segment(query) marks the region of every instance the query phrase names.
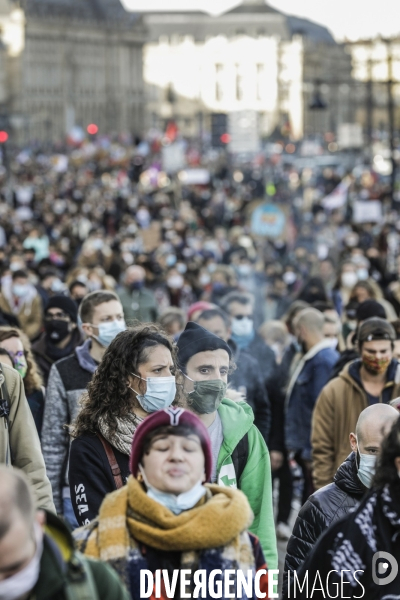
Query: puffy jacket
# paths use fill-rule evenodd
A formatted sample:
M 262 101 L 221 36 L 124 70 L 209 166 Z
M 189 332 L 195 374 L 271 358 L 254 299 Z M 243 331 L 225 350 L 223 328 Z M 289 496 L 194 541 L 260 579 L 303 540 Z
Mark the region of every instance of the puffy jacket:
M 356 455 L 353 451 L 338 469 L 335 475 L 334 482 L 322 488 L 310 496 L 301 509 L 294 526 L 291 538 L 288 543 L 283 580 L 283 596 L 286 591 L 288 577 L 288 571 L 297 571 L 312 549 L 318 539 L 329 526 L 346 515 L 359 504 L 363 495 L 367 490 L 357 476 Z
M 24 471 L 31 483 L 35 496 L 37 506 L 55 512 L 50 483 L 46 473 L 45 465 L 40 446 L 40 442 L 32 414 L 26 399 L 21 377 L 15 370 L 3 364 L 2 367 L 10 400 L 9 425 L 9 430 L 4 417 L 0 417 L 0 464 L 16 467 Z
M 344 368 L 339 377 L 332 380 L 324 387 L 316 403 L 313 415 L 312 424 L 313 476 L 315 488 L 318 489 L 332 482 L 336 470 L 349 454 L 349 433 L 355 430 L 357 421 L 361 412 L 369 406 L 367 394 L 359 381 L 353 377 L 349 371 L 355 363 L 351 363 Z M 391 400 L 400 396 L 400 387 L 397 361 L 393 360 L 387 371 L 387 381 L 381 395 L 380 402 L 387 403 Z
M 329 346 L 326 340 L 322 340 L 304 355 L 292 377 L 288 390 L 286 405 L 285 439 L 287 448 L 293 451 L 301 451 L 303 460 L 311 460 L 311 429 L 312 415 L 315 403 L 321 391 L 328 381 L 333 366 L 338 358 L 339 354 Z
M 48 475 L 52 486 L 54 502 L 58 513 L 62 514 L 63 510 L 62 495 L 63 488 L 70 488 L 66 477 L 70 437 L 65 426 L 70 424 L 77 415 L 79 401 L 92 377 L 97 365 L 90 354 L 90 340 L 86 340 L 84 344 L 76 348 L 74 354 L 58 361 L 51 368 L 48 383 L 42 431 L 42 449 Z

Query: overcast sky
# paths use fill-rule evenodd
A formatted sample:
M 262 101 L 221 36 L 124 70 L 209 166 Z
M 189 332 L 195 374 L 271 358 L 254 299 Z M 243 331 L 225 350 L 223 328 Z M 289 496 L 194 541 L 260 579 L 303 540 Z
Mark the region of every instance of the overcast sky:
M 269 0 L 270 5 L 284 12 L 313 20 L 328 27 L 337 39 L 341 40 L 347 37 L 352 40 L 366 37 L 372 37 L 378 34 L 386 36 L 400 34 L 399 6 L 400 0 L 381 0 L 374 2 L 366 0 Z M 201 8 L 215 14 L 239 4 L 238 0 L 122 0 L 126 7 L 131 10 L 169 10 L 190 9 L 197 10 Z

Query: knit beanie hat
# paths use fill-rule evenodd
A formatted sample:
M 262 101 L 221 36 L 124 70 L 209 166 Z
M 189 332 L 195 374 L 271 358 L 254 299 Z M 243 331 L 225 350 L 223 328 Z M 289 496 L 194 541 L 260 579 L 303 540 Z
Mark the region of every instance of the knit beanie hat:
M 380 303 L 375 300 L 370 299 L 363 302 L 357 307 L 356 312 L 356 319 L 358 322 L 365 321 L 370 318 L 374 317 L 378 317 L 382 319 L 386 319 L 386 313 L 384 307 Z
M 376 317 L 365 320 L 358 329 L 357 340 L 360 343 L 368 341 L 381 340 L 389 340 L 393 342 L 396 340 L 396 334 L 394 328 L 387 320 Z
M 166 409 L 157 411 L 151 414 L 142 421 L 138 426 L 134 434 L 130 459 L 130 470 L 133 476 L 136 477 L 139 469 L 139 464 L 143 454 L 143 447 L 144 441 L 148 433 L 163 426 L 185 426 L 190 428 L 200 439 L 205 461 L 205 467 L 206 481 L 209 481 L 212 471 L 212 455 L 210 438 L 207 429 L 200 419 L 193 413 L 182 408 L 170 406 Z
M 199 325 L 193 322 L 189 322 L 182 334 L 181 334 L 177 343 L 178 353 L 178 363 L 181 368 L 185 368 L 190 358 L 194 355 L 204 351 L 222 349 L 226 351 L 231 359 L 232 355 L 232 351 L 226 342 Z
M 75 323 L 77 323 L 78 309 L 77 305 L 74 300 L 66 296 L 62 295 L 55 295 L 49 299 L 49 301 L 46 307 L 46 313 L 49 308 L 58 308 L 60 309 L 70 316 L 71 320 Z

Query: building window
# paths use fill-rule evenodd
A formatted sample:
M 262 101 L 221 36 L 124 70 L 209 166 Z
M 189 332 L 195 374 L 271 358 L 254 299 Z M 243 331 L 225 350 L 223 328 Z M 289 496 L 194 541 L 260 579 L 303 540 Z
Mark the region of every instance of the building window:
M 236 68 L 236 100 L 238 101 L 242 101 L 244 97 L 244 80 L 241 67 L 237 63 Z
M 223 98 L 223 83 L 222 79 L 223 71 L 223 65 L 219 63 L 215 65 L 215 95 L 216 101 L 221 101 Z
M 256 83 L 257 89 L 256 94 L 257 100 L 261 101 L 262 100 L 264 99 L 264 95 L 265 73 L 265 65 L 261 63 L 260 63 L 256 65 L 257 74 L 256 75 Z

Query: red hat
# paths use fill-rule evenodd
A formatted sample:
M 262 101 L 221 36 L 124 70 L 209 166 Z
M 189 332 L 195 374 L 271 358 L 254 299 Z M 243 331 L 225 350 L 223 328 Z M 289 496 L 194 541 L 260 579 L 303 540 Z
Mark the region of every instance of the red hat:
M 204 312 L 203 311 L 211 309 L 216 308 L 216 305 L 205 301 L 198 301 L 189 306 L 187 313 L 187 317 L 189 321 L 192 320 L 192 317 L 195 312 L 200 311 Z
M 210 438 L 207 429 L 200 419 L 193 413 L 182 408 L 170 406 L 168 408 L 154 412 L 144 419 L 139 425 L 134 433 L 130 458 L 130 470 L 135 478 L 138 472 L 139 463 L 143 453 L 143 442 L 148 433 L 159 427 L 184 425 L 193 429 L 193 433 L 199 436 L 205 460 L 205 467 L 206 481 L 209 481 L 212 471 L 212 455 Z

